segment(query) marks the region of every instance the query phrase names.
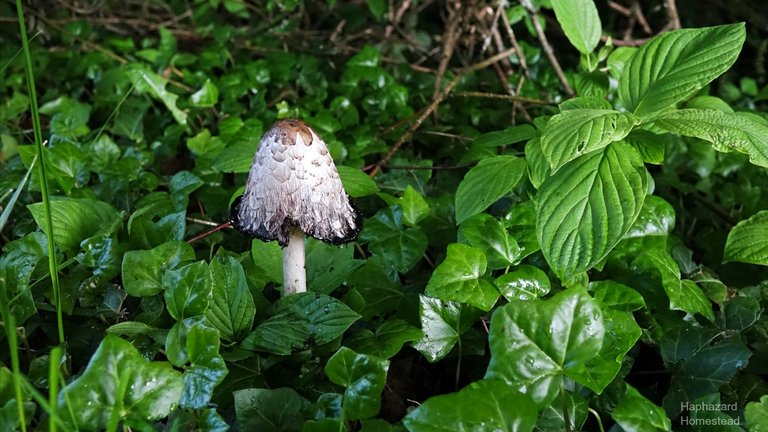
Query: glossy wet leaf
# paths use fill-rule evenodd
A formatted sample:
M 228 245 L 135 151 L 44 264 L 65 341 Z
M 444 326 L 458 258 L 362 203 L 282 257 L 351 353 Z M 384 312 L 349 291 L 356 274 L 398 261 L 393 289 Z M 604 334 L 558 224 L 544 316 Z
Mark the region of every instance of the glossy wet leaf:
M 586 292 L 575 289 L 560 292 L 547 300 L 513 301 L 497 309 L 492 318 L 489 338 L 492 357 L 485 377 L 504 379 L 516 388 L 522 388 L 540 406 L 548 404 L 558 394 L 564 376 L 572 377 L 578 381 L 588 362 L 600 352 L 605 332 L 602 312 L 599 307 Z M 581 383 L 588 386 L 593 383 Z
M 391 263 L 399 272 L 404 273 L 411 269 L 421 258 L 427 247 L 427 238 L 421 229 L 417 227 L 404 227 L 403 222 L 403 215 L 402 210 L 398 205 L 380 210 L 373 218 L 366 220 L 358 240 L 369 242 L 369 249 L 375 254 L 381 256 Z
M 566 279 L 590 268 L 605 257 L 631 227 L 640 213 L 647 189 L 647 173 L 636 150 L 624 143 L 618 142 L 608 147 L 581 157 L 571 162 L 545 181 L 538 192 L 536 201 L 537 235 L 546 259 L 561 279 Z
M 586 420 L 589 406 L 587 400 L 578 394 L 573 393 L 568 391 L 564 391 L 547 406 L 542 409 L 536 424 L 536 431 L 542 431 L 566 430 L 566 424 L 570 424 L 570 430 L 581 430 Z
M 429 205 L 423 197 L 412 186 L 408 185 L 397 202 L 402 210 L 403 214 L 403 220 L 404 224 L 412 226 L 416 225 L 429 215 L 430 211 Z
M 251 388 L 243 390 L 238 390 L 234 392 L 235 409 L 237 417 L 237 424 L 240 430 L 279 432 L 300 432 L 305 418 L 309 417 L 310 402 L 290 388 L 265 389 L 261 388 Z
M 166 270 L 173 268 L 182 262 L 194 259 L 194 251 L 188 243 L 180 241 L 170 241 L 148 250 L 138 250 L 128 251 L 123 255 L 122 272 L 123 286 L 128 294 L 134 296 L 149 296 L 154 295 L 162 291 L 162 279 Z
M 521 258 L 522 249 L 518 245 L 514 238 L 510 236 L 501 221 L 487 214 L 482 213 L 469 218 L 460 225 L 458 236 L 460 241 L 475 247 L 482 249 L 485 254 L 490 269 L 498 269 L 507 267 L 518 262 Z
M 354 420 L 372 417 L 379 412 L 382 392 L 386 383 L 389 361 L 373 356 L 357 353 L 345 347 L 341 347 L 328 361 L 324 370 L 330 381 L 345 388 L 342 404 L 345 419 Z
M 212 292 L 211 274 L 208 266 L 203 260 L 167 271 L 162 279 L 165 300 L 169 314 L 177 320 L 204 314 L 208 307 Z
M 563 111 L 550 119 L 540 140 L 542 152 L 549 162 L 553 172 L 557 172 L 562 166 L 581 155 L 589 153 L 602 148 L 625 137 L 640 120 L 630 113 L 623 113 L 608 109 L 589 109 L 583 108 Z
M 744 23 L 696 29 L 683 29 L 664 33 L 638 49 L 624 67 L 619 80 L 618 99 L 626 109 L 642 117 L 651 115 L 684 99 L 723 73 L 735 62 L 745 38 Z
M 275 304 L 275 314 L 258 325 L 241 343 L 241 347 L 250 350 L 258 350 L 280 355 L 287 355 L 293 352 L 309 348 L 315 344 L 320 345 L 331 341 L 344 333 L 360 316 L 340 301 L 328 296 L 314 293 L 301 293 L 282 298 Z
M 429 362 L 435 362 L 447 356 L 458 341 L 460 336 L 470 328 L 474 322 L 480 315 L 481 311 L 467 304 L 445 301 L 421 295 L 420 300 L 419 314 L 423 336 L 414 346 Z
M 647 197 L 643 204 L 641 211 L 634 223 L 624 237 L 627 238 L 641 237 L 654 235 L 665 236 L 670 234 L 675 224 L 675 212 L 673 207 L 666 201 L 659 197 L 651 195 Z
M 526 301 L 542 297 L 548 293 L 551 288 L 551 284 L 545 272 L 538 268 L 531 265 L 524 264 L 519 266 L 514 270 L 507 273 L 497 278 L 494 283 L 503 296 L 509 301 L 516 300 Z
M 183 385 L 180 402 L 181 408 L 200 409 L 205 408 L 210 401 L 216 386 L 223 380 L 227 373 L 227 368 L 223 359 L 219 353 L 219 335 L 217 330 L 206 326 L 200 322 L 193 325 L 188 332 L 186 340 L 187 353 L 189 357 L 190 366 L 183 373 Z
M 456 212 L 456 221 L 458 225 L 468 218 L 484 210 L 509 192 L 522 178 L 526 170 L 526 164 L 524 159 L 511 156 L 494 156 L 482 159 L 476 166 L 469 170 L 460 184 L 456 192 L 455 202 Z
M 658 407 L 642 395 L 634 388 L 625 383 L 625 390 L 618 404 L 611 414 L 612 418 L 627 432 L 659 432 L 671 430 L 671 422 L 662 408 Z
M 599 16 L 593 0 L 553 0 L 552 4 L 556 17 L 569 41 L 581 54 L 589 54 L 594 50 L 600 39 L 602 28 Z
M 67 251 L 77 250 L 82 241 L 98 234 L 112 234 L 122 222 L 122 215 L 107 203 L 85 198 L 80 199 L 59 197 L 51 200 L 51 215 L 53 223 L 54 239 L 57 246 Z M 46 225 L 43 207 L 42 203 L 35 203 L 27 206 L 37 224 L 44 230 Z
M 181 374 L 175 370 L 166 362 L 147 362 L 130 343 L 112 335 L 107 335 L 91 358 L 83 374 L 66 386 L 58 397 L 58 412 L 71 424 L 83 430 L 97 430 L 105 428 L 111 416 L 116 415 L 124 421 L 126 425 L 165 418 L 179 402 L 182 386 Z M 71 418 L 68 413 L 75 414 Z
M 247 285 L 245 273 L 239 261 L 233 257 L 219 254 L 212 261 L 209 267 L 210 269 L 212 285 L 210 305 L 206 312 L 206 319 L 212 326 L 218 330 L 224 340 L 233 342 L 241 340 L 250 330 L 253 322 L 256 309 L 253 297 Z
M 731 229 L 726 242 L 724 256 L 724 261 L 735 261 L 763 265 L 768 265 L 768 211 L 761 211 L 747 219 L 740 222 Z
M 283 283 L 282 249 L 276 241 L 268 242 L 264 242 L 255 238 L 252 242 L 251 251 L 252 258 L 255 265 L 264 271 L 269 281 L 281 284 Z
M 498 298 L 499 294 L 491 282 L 484 277 L 486 269 L 486 259 L 482 250 L 464 244 L 455 243 L 448 245 L 447 254 L 445 260 L 437 266 L 429 280 L 425 291 L 427 295 L 449 301 L 455 301 L 467 303 L 486 311 L 492 308 Z
M 411 432 L 466 431 L 481 431 L 485 430 L 519 432 L 532 431 L 536 422 L 537 409 L 530 397 L 518 391 L 514 386 L 499 380 L 486 380 L 475 381 L 457 392 L 432 397 L 424 402 L 406 416 L 403 421 L 404 426 Z
M 389 358 L 398 353 L 406 342 L 412 342 L 421 339 L 423 335 L 420 329 L 410 325 L 403 320 L 397 319 L 392 319 L 384 322 L 376 328 L 375 332 L 365 329 L 359 330 L 346 337 L 344 344 L 359 353 L 366 354 L 382 358 Z

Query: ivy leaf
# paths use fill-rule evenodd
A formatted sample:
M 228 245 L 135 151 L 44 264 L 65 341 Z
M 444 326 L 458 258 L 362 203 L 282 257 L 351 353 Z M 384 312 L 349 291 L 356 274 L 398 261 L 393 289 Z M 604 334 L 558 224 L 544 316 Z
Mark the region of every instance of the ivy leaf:
M 403 214 L 402 209 L 398 206 L 392 206 L 381 210 L 372 219 L 367 219 L 360 235 L 360 240 L 369 242 L 369 249 L 375 254 L 381 256 L 394 265 L 399 272 L 405 273 L 413 267 L 422 257 L 427 247 L 427 239 L 422 230 L 416 227 L 406 228 L 402 224 Z
M 433 271 L 426 288 L 425 294 L 445 300 L 462 302 L 471 304 L 486 312 L 491 309 L 500 295 L 493 285 L 484 276 L 486 269 L 486 258 L 482 250 L 464 244 L 454 243 L 448 246 L 446 259 Z
M 186 242 L 174 240 L 148 250 L 138 250 L 128 251 L 123 255 L 122 270 L 123 287 L 130 296 L 151 296 L 162 292 L 162 277 L 166 270 L 173 268 L 181 262 L 194 259 L 195 255 L 192 247 Z
M 339 165 L 337 168 L 339 176 L 344 186 L 345 191 L 352 197 L 357 198 L 375 194 L 379 191 L 379 187 L 373 179 L 360 170 L 352 167 Z
M 551 288 L 551 284 L 545 272 L 535 266 L 524 264 L 519 266 L 514 270 L 499 277 L 495 280 L 495 284 L 498 289 L 505 298 L 510 301 L 517 299 L 522 301 L 526 301 L 542 297 L 548 293 Z
M 287 355 L 294 351 L 308 348 L 310 340 L 315 344 L 319 345 L 329 342 L 343 334 L 360 316 L 340 301 L 328 296 L 314 293 L 302 293 L 281 298 L 275 305 L 275 314 L 257 326 L 255 330 L 243 340 L 240 347 L 250 350 L 258 350 L 280 355 Z
M 420 340 L 423 335 L 421 330 L 400 319 L 392 319 L 384 322 L 376 328 L 376 332 L 365 329 L 352 333 L 349 337 L 345 337 L 345 344 L 357 352 L 383 358 L 390 358 L 399 352 L 405 343 Z
M 138 67 L 129 70 L 130 79 L 135 83 L 135 90 L 139 93 L 147 93 L 156 99 L 162 102 L 171 113 L 176 121 L 181 125 L 186 126 L 187 122 L 187 114 L 179 109 L 176 104 L 178 96 L 166 89 L 167 81 L 161 76 L 143 67 Z
M 218 102 L 219 94 L 218 87 L 212 83 L 210 79 L 207 79 L 201 88 L 190 96 L 190 100 L 193 106 L 204 108 L 214 106 Z
M 417 192 L 411 185 L 407 185 L 401 197 L 397 201 L 397 203 L 403 211 L 403 218 L 405 225 L 414 226 L 416 225 L 429 215 L 430 211 L 429 205 L 419 192 Z
M 724 259 L 725 262 L 734 261 L 743 262 L 761 265 L 768 265 L 768 211 L 761 211 L 752 216 L 748 219 L 740 222 L 731 230 L 728 236 L 725 248 Z
M 341 347 L 328 361 L 324 369 L 325 373 L 332 383 L 345 387 L 342 404 L 345 419 L 354 420 L 372 417 L 378 413 L 380 408 L 381 394 L 385 386 L 389 361 L 364 354 L 359 354 L 346 347 Z
M 545 406 L 555 398 L 560 391 L 563 376 L 567 375 L 579 381 L 588 362 L 598 354 L 602 346 L 605 330 L 602 311 L 584 290 L 570 289 L 559 293 L 547 300 L 513 301 L 497 309 L 492 318 L 489 340 L 492 357 L 485 378 L 502 378 L 516 388 L 523 388 L 539 406 Z M 590 383 L 581 383 L 590 387 Z M 598 392 L 602 389 L 592 389 Z
M 671 422 L 663 409 L 657 406 L 643 396 L 635 389 L 626 383 L 623 395 L 611 414 L 612 418 L 627 432 L 665 432 L 671 430 Z
M 541 138 L 541 150 L 549 162 L 553 173 L 559 170 L 562 166 L 581 155 L 600 149 L 627 136 L 634 126 L 640 123 L 640 119 L 629 113 L 623 113 L 608 109 L 572 109 L 563 111 L 550 119 Z
M 566 36 L 573 46 L 582 54 L 588 54 L 592 52 L 598 44 L 602 32 L 602 28 L 599 16 L 593 0 L 552 0 L 552 5 L 558 22 L 561 26 Z
M 522 250 L 518 245 L 514 238 L 512 238 L 499 220 L 485 213 L 481 213 L 466 220 L 460 226 L 458 235 L 459 241 L 467 243 L 483 250 L 488 261 L 488 267 L 491 269 L 497 269 L 504 268 L 517 263 L 522 257 Z
M 219 353 L 219 334 L 217 330 L 206 326 L 201 322 L 197 322 L 189 330 L 186 340 L 186 348 L 191 366 L 185 370 L 183 377 L 183 385 L 180 402 L 181 408 L 198 409 L 205 408 L 210 401 L 216 386 L 223 380 L 227 373 L 227 368 L 223 359 Z
M 99 234 L 111 234 L 115 232 L 122 222 L 122 214 L 105 202 L 85 198 L 81 199 L 58 197 L 52 197 L 50 204 L 54 240 L 57 246 L 67 251 L 74 251 L 78 249 L 82 241 Z M 27 206 L 38 226 L 45 232 L 45 215 L 42 203 L 35 203 Z
M 458 392 L 433 397 L 424 402 L 403 419 L 403 424 L 411 432 L 422 432 L 484 431 L 489 430 L 499 431 L 526 432 L 532 431 L 536 423 L 537 409 L 530 397 L 518 391 L 515 387 L 500 380 L 485 380 L 475 381 Z
M 306 418 L 310 418 L 310 402 L 290 388 L 265 389 L 259 388 L 249 388 L 251 389 L 238 390 L 234 392 L 235 409 L 238 428 L 243 431 L 288 432 L 298 432 L 302 430 L 302 426 Z
M 484 210 L 506 194 L 521 180 L 526 170 L 526 163 L 524 159 L 511 156 L 494 156 L 483 159 L 476 166 L 469 170 L 457 189 L 455 200 L 456 214 L 456 223 L 459 224 L 468 218 Z
M 58 397 L 58 411 L 60 416 L 68 416 L 67 421 L 76 427 L 88 430 L 95 428 L 105 429 L 112 416 L 118 416 L 127 427 L 134 424 L 143 425 L 147 421 L 157 420 L 166 417 L 179 402 L 182 386 L 181 374 L 166 362 L 147 362 L 132 344 L 114 335 L 107 335 L 102 341 L 90 360 L 83 374 L 64 388 Z
M 420 303 L 419 312 L 422 329 L 423 337 L 414 347 L 431 362 L 435 362 L 447 356 L 462 334 L 467 331 L 481 314 L 479 310 L 466 304 L 444 301 L 438 299 L 420 295 Z
M 365 260 L 357 260 L 353 258 L 354 252 L 354 247 L 337 247 L 311 238 L 307 244 L 306 259 L 306 272 L 309 291 L 324 294 L 329 294 L 340 286 L 357 269 L 364 264 Z
M 204 314 L 208 307 L 212 292 L 211 275 L 207 264 L 203 261 L 198 261 L 166 272 L 163 276 L 162 282 L 167 309 L 170 315 L 178 321 L 194 316 Z
M 587 270 L 603 259 L 628 231 L 640 213 L 647 189 L 648 177 L 641 158 L 635 149 L 621 141 L 572 161 L 544 182 L 538 192 L 536 201 L 537 235 L 543 254 L 553 269 L 563 281 L 574 275 Z
M 745 25 L 741 23 L 697 29 L 686 29 L 671 31 L 658 36 L 638 49 L 624 67 L 619 80 L 618 96 L 621 103 L 626 109 L 643 118 L 658 112 L 688 97 L 723 73 L 735 62 L 745 39 Z
M 245 273 L 241 264 L 235 257 L 218 254 L 211 262 L 210 269 L 212 285 L 210 305 L 206 312 L 206 320 L 220 332 L 222 338 L 232 342 L 241 340 L 252 326 L 256 309 L 253 297 L 247 285 Z
M 760 117 L 747 113 L 729 113 L 716 110 L 684 109 L 663 114 L 657 118 L 654 124 L 662 129 L 676 134 L 698 138 L 710 142 L 717 151 L 724 152 L 736 151 L 747 154 L 751 163 L 763 167 L 768 167 L 768 121 Z

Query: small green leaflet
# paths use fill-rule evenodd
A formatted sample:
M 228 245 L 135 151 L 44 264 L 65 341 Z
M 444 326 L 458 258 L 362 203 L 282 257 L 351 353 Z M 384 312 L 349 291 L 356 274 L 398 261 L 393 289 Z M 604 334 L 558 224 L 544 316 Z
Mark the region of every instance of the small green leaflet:
M 598 44 L 602 32 L 602 28 L 599 16 L 593 0 L 552 0 L 552 4 L 557 20 L 560 24 L 566 36 L 573 46 L 582 54 L 588 54 L 592 52 Z
M 526 170 L 526 164 L 525 159 L 509 156 L 493 156 L 482 160 L 468 172 L 460 184 L 456 193 L 455 203 L 456 211 L 456 223 L 459 224 L 468 218 L 484 210 L 506 194 L 521 180 Z
M 425 294 L 445 300 L 462 302 L 471 304 L 485 311 L 490 310 L 498 299 L 499 293 L 490 281 L 484 278 L 487 265 L 485 255 L 481 249 L 458 243 L 448 245 L 447 257 L 434 271 L 426 287 Z

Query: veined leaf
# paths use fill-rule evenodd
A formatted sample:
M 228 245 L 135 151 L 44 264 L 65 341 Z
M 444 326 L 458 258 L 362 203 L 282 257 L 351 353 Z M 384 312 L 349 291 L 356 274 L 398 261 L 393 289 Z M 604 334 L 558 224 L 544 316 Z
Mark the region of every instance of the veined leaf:
M 625 137 L 640 120 L 631 114 L 608 109 L 572 109 L 563 111 L 550 119 L 541 138 L 541 149 L 549 162 L 554 172 L 570 161 L 581 155 L 597 150 Z
M 768 122 L 759 117 L 747 114 L 731 113 L 715 110 L 684 109 L 662 114 L 653 124 L 672 133 L 699 138 L 710 142 L 717 151 L 724 152 L 737 151 L 748 155 L 751 163 L 764 167 L 768 167 Z
M 485 311 L 490 310 L 498 299 L 499 293 L 495 288 L 492 283 L 482 277 L 486 271 L 487 263 L 485 255 L 481 249 L 458 243 L 448 245 L 446 258 L 434 271 L 427 285 L 425 294 L 445 300 L 469 303 Z
M 422 339 L 414 344 L 414 348 L 421 352 L 428 361 L 433 363 L 447 356 L 458 341 L 461 335 L 469 329 L 474 321 L 482 314 L 479 310 L 469 305 L 455 302 L 443 301 L 438 299 L 420 295 L 420 303 L 419 312 L 423 335 Z
M 52 197 L 51 204 L 51 217 L 53 222 L 54 238 L 57 246 L 68 251 L 77 249 L 82 241 L 98 234 L 110 234 L 114 232 L 122 221 L 122 214 L 118 212 L 110 205 L 104 202 L 85 198 L 79 199 L 64 197 Z M 42 203 L 35 203 L 27 206 L 35 221 L 41 228 L 45 228 L 45 217 Z
M 379 187 L 373 179 L 358 169 L 351 167 L 339 165 L 341 166 L 337 166 L 338 173 L 346 191 L 351 197 L 361 197 L 371 195 L 376 193 L 379 191 Z
M 740 222 L 732 229 L 728 236 L 725 248 L 724 261 L 735 261 L 763 265 L 768 265 L 768 211 L 761 211 L 748 219 Z
M 346 347 L 341 347 L 328 361 L 324 370 L 330 381 L 345 388 L 342 404 L 345 419 L 355 420 L 374 416 L 379 412 L 382 392 L 386 383 L 387 373 L 390 361 L 372 356 L 357 353 Z
M 135 83 L 137 92 L 142 93 L 148 93 L 155 98 L 162 102 L 171 113 L 176 121 L 180 124 L 186 126 L 187 122 L 187 114 L 178 108 L 176 103 L 179 96 L 165 89 L 168 81 L 161 76 L 145 68 L 132 68 L 129 73 L 132 81 Z
M 526 169 L 526 163 L 524 159 L 511 156 L 493 156 L 482 160 L 468 172 L 460 184 L 456 193 L 455 203 L 456 209 L 456 223 L 459 224 L 468 218 L 484 210 L 511 190 L 521 179 Z
M 705 28 L 677 30 L 662 34 L 638 49 L 625 66 L 619 79 L 618 97 L 624 107 L 640 117 L 646 117 L 678 102 L 689 96 L 723 73 L 735 62 L 745 39 L 744 23 Z
M 560 24 L 566 36 L 573 46 L 582 54 L 588 54 L 592 52 L 599 42 L 602 30 L 600 19 L 593 0 L 552 0 L 552 4 L 557 20 Z
M 638 151 L 621 141 L 613 145 L 574 160 L 543 183 L 537 194 L 537 234 L 544 256 L 558 276 L 564 279 L 589 269 L 599 261 L 617 244 L 632 225 L 639 214 L 647 191 L 647 175 Z

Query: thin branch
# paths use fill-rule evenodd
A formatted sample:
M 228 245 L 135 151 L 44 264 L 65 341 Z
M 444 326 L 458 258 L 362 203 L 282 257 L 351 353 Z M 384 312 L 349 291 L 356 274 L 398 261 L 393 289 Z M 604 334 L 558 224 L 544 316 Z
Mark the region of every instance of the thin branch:
M 681 29 L 681 24 L 678 13 L 675 0 L 666 0 L 665 5 L 671 26 L 672 29 Z
M 528 70 L 527 61 L 524 53 L 519 44 L 506 14 L 507 13 L 502 13 L 501 16 L 504 23 L 504 26 L 510 40 L 517 53 L 518 59 L 525 76 L 528 77 L 529 73 Z
M 232 228 L 231 222 L 226 222 L 226 223 L 218 225 L 212 229 L 204 232 L 186 241 L 188 243 L 192 243 L 208 236 L 223 229 L 228 228 Z
M 555 105 L 554 103 L 542 100 L 523 97 L 505 94 L 471 91 L 466 91 L 464 92 L 457 92 L 452 95 L 452 97 L 470 97 L 494 99 L 501 99 L 524 103 L 540 105 Z
M 559 63 L 555 57 L 553 48 L 549 43 L 542 27 L 537 18 L 537 13 L 530 0 L 521 0 L 521 3 L 528 13 L 535 29 L 539 40 L 550 63 L 562 85 L 566 93 L 570 97 L 575 96 L 575 93 L 568 82 Z

